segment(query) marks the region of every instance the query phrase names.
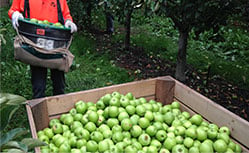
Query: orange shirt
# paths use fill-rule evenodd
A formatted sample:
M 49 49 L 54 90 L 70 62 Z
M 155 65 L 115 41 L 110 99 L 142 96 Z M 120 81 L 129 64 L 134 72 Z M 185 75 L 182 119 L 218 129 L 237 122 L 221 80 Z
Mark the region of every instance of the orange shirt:
M 29 0 L 30 12 L 30 18 L 35 18 L 39 20 L 47 20 L 50 22 L 54 23 L 58 22 L 57 4 L 57 0 Z M 25 0 L 13 0 L 12 6 L 8 12 L 8 14 L 11 20 L 12 15 L 15 11 L 19 11 L 20 13 L 24 12 L 24 4 Z M 69 20 L 73 20 L 72 19 L 66 0 L 60 0 L 61 9 L 64 20 L 65 21 L 69 19 Z

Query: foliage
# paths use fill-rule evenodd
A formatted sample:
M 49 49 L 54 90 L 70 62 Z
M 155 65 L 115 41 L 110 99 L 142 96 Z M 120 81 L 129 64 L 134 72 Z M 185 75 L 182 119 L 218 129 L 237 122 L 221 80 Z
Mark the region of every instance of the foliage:
M 13 115 L 18 109 L 26 100 L 25 98 L 18 95 L 9 94 L 5 93 L 0 93 L 0 106 L 1 104 L 0 111 L 1 116 L 0 133 L 1 136 L 0 141 L 0 151 L 3 152 L 27 152 L 33 149 L 38 146 L 42 146 L 46 144 L 37 139 L 28 138 L 24 138 L 20 141 L 15 140 L 21 136 L 27 133 L 28 131 L 23 128 L 16 128 L 9 131 L 7 133 L 3 132 Z
M 207 30 L 213 29 L 217 32 L 220 25 L 225 25 L 229 15 L 234 14 L 236 5 L 234 0 L 216 0 L 212 1 L 206 0 L 205 1 L 201 0 L 168 0 L 170 1 L 162 0 L 146 0 L 146 4 L 150 6 L 150 10 L 154 12 L 158 12 L 158 14 L 171 18 L 174 23 L 174 25 L 178 30 L 180 35 L 179 36 L 178 48 L 177 63 L 175 77 L 181 81 L 185 81 L 186 77 L 185 76 L 187 47 L 188 41 L 189 32 L 193 30 L 198 39 L 199 34 Z

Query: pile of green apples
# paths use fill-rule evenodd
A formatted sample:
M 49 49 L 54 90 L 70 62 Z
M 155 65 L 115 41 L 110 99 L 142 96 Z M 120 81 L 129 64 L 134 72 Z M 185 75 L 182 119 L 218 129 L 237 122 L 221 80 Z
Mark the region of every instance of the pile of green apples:
M 29 22 L 34 23 L 36 23 L 49 26 L 54 27 L 64 28 L 64 27 L 60 22 L 54 23 L 52 23 L 47 20 L 43 20 L 43 21 L 33 18 L 29 20 Z
M 107 94 L 100 98 L 96 103 L 79 101 L 75 103 L 75 107 L 71 109 L 68 113 L 61 115 L 60 118 L 50 120 L 49 127 L 37 132 L 38 138 L 49 145 L 41 147 L 41 152 L 69 152 L 76 153 L 93 152 L 116 153 L 167 153 L 171 152 L 176 153 L 191 153 L 232 152 L 241 153 L 241 147 L 230 139 L 230 132 L 229 128 L 225 126 L 219 127 L 215 124 L 204 121 L 201 115 L 197 114 L 191 116 L 187 111 L 180 112 L 180 102 L 174 101 L 168 105 L 164 105 L 154 100 L 147 100 L 144 98 L 135 98 L 131 92 L 123 95 L 115 91 L 115 92 Z

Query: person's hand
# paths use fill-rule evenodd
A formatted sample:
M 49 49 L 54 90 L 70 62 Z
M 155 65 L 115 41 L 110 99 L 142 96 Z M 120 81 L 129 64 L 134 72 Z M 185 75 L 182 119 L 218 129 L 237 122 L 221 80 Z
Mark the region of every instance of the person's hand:
M 65 27 L 67 28 L 71 28 L 71 33 L 76 32 L 77 31 L 77 27 L 75 23 L 74 24 L 71 20 L 67 20 L 65 23 Z
M 24 18 L 22 14 L 20 12 L 16 11 L 12 14 L 12 24 L 15 29 L 17 29 L 18 25 L 19 27 L 18 20 L 19 19 L 23 19 Z

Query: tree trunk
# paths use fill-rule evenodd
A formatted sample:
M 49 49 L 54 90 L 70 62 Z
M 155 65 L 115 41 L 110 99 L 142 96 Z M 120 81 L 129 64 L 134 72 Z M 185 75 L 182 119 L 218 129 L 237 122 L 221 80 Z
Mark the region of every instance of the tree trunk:
M 175 75 L 176 79 L 182 82 L 185 82 L 186 78 L 185 74 L 186 64 L 187 64 L 186 61 L 187 42 L 188 38 L 188 32 L 184 32 L 180 31 L 180 33 L 178 45 L 178 49 L 177 62 L 176 71 Z
M 86 9 L 87 19 L 86 24 L 88 29 L 92 28 L 91 27 L 91 23 L 92 25 L 91 20 L 91 15 L 92 11 L 91 13 L 92 9 L 92 3 L 91 2 L 87 2 L 89 3 Z
M 131 26 L 131 17 L 133 10 L 131 10 L 133 9 L 129 10 L 126 16 L 125 27 L 126 32 L 125 37 L 125 43 L 124 41 L 125 45 L 125 49 L 128 49 L 129 51 L 130 45 L 130 40 Z

